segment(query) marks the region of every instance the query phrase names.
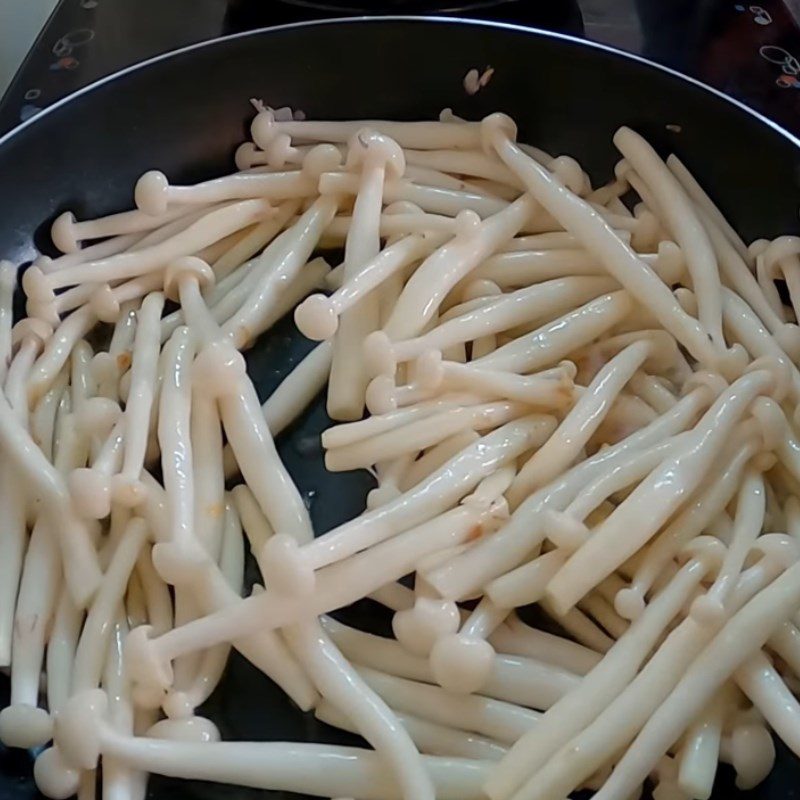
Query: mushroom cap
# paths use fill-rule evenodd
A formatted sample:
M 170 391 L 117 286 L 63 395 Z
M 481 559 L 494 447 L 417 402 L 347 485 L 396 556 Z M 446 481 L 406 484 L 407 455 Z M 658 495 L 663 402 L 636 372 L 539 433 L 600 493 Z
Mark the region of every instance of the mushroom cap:
M 687 378 L 681 389 L 681 394 L 684 396 L 694 390 L 701 387 L 707 389 L 710 393 L 710 399 L 714 399 L 724 392 L 729 386 L 728 382 L 718 373 L 706 370 L 697 370 Z
M 80 246 L 75 229 L 76 220 L 74 215 L 71 211 L 66 211 L 59 215 L 52 224 L 51 229 L 51 239 L 56 248 L 63 253 L 73 253 L 79 250 Z
M 79 515 L 92 519 L 103 519 L 110 514 L 111 506 L 111 482 L 109 477 L 95 468 L 75 468 L 70 472 L 67 479 L 67 484 L 76 509 Z
M 26 297 L 38 303 L 51 303 L 55 302 L 55 294 L 45 273 L 38 266 L 32 265 L 23 272 L 21 284 Z
M 405 214 L 424 215 L 425 211 L 418 205 L 408 200 L 398 200 L 388 205 L 383 209 L 383 213 L 389 215 Z
M 96 396 L 84 400 L 74 412 L 75 424 L 79 431 L 86 436 L 94 436 L 102 440 L 108 435 L 118 420 L 122 413 L 120 406 L 113 400 L 105 397 Z
M 67 764 L 82 769 L 96 769 L 101 751 L 103 730 L 108 707 L 108 701 L 106 693 L 98 688 L 79 692 L 70 698 L 55 716 L 53 731 L 54 742 Z
M 53 329 L 58 326 L 61 320 L 58 311 L 57 306 L 54 299 L 47 302 L 39 302 L 29 298 L 26 302 L 26 312 L 29 318 L 34 318 L 43 321 Z
M 392 626 L 396 638 L 409 652 L 422 657 L 428 657 L 436 642 L 443 637 L 457 632 L 461 621 L 458 608 L 454 602 L 432 598 L 418 597 L 412 608 L 399 611 L 393 615 Z
M 321 144 L 312 148 L 306 155 L 303 161 L 302 168 L 302 172 L 317 181 L 322 174 L 338 170 L 341 165 L 341 154 L 337 147 L 331 144 Z
M 773 740 L 765 726 L 761 725 L 744 724 L 735 727 L 730 737 L 731 751 L 733 766 L 737 774 L 736 781 L 737 788 L 744 790 L 752 789 L 763 781 L 771 771 L 775 760 L 775 749 Z
M 657 257 L 658 273 L 664 282 L 671 285 L 679 281 L 685 272 L 686 264 L 682 249 L 674 242 L 669 240 L 663 240 L 658 243 L 657 250 Z
M 49 256 L 44 254 L 40 254 L 30 263 L 40 268 L 46 273 L 49 271 L 49 267 L 52 263 L 54 259 Z M 16 273 L 16 268 L 13 264 L 14 268 L 14 273 Z M 12 262 L 4 262 L 8 264 Z M 0 264 L 4 263 L 1 260 Z
M 279 132 L 277 127 L 274 112 L 270 109 L 265 109 L 257 114 L 252 121 L 250 130 L 253 141 L 261 150 L 266 150 L 273 139 Z
M 14 703 L 0 711 L 0 739 L 6 746 L 27 749 L 41 746 L 51 738 L 53 729 L 51 716 L 45 709 L 22 703 Z
M 791 364 L 785 357 L 777 358 L 773 356 L 762 356 L 746 365 L 739 374 L 746 374 L 762 370 L 768 370 L 772 376 L 772 384 L 769 390 L 770 397 L 780 403 L 788 392 L 791 384 Z M 744 350 L 736 343 L 728 352 L 729 353 L 737 346 Z
M 208 344 L 200 350 L 194 361 L 192 378 L 199 391 L 205 392 L 211 397 L 219 397 L 236 391 L 242 378 L 246 375 L 246 363 L 241 353 L 227 340 L 219 340 Z
M 121 307 L 114 291 L 108 283 L 103 283 L 92 294 L 89 300 L 89 306 L 100 321 L 108 323 L 114 323 L 119 319 L 121 312 Z
M 252 167 L 257 164 L 263 163 L 259 156 L 264 154 L 256 146 L 252 141 L 245 141 L 237 147 L 234 157 L 235 164 L 238 169 L 243 171 Z
M 749 362 L 749 355 L 742 345 L 736 342 L 718 355 L 716 366 L 717 370 L 728 380 L 733 380 L 739 377 L 747 369 Z
M 51 337 L 53 332 L 53 328 L 41 319 L 28 317 L 19 320 L 13 327 L 12 332 L 12 344 L 16 346 L 26 339 L 33 339 L 36 343 L 38 348 L 41 349 Z
M 491 156 L 495 155 L 494 144 L 495 139 L 501 135 L 515 142 L 517 135 L 517 127 L 515 122 L 507 115 L 500 112 L 496 112 L 485 117 L 481 122 L 481 139 L 483 148 L 487 155 Z
M 395 382 L 393 377 L 388 375 L 378 375 L 369 382 L 365 394 L 365 403 L 367 408 L 371 414 L 376 415 L 388 413 L 397 409 L 397 405 L 395 393 L 396 387 Z
M 702 626 L 717 629 L 725 623 L 727 617 L 725 607 L 720 599 L 714 596 L 706 594 L 698 597 L 691 603 L 689 614 L 696 623 Z
M 373 129 L 365 127 L 358 130 L 349 140 L 346 167 L 353 170 L 375 167 L 384 167 L 387 177 L 394 178 L 402 177 L 406 166 L 404 151 L 394 139 Z
M 587 179 L 580 165 L 573 157 L 562 155 L 553 159 L 549 168 L 571 192 L 580 196 L 586 194 L 587 184 Z
M 159 216 L 165 213 L 168 207 L 169 191 L 169 181 L 163 172 L 156 170 L 151 170 L 143 174 L 138 180 L 135 186 L 134 193 L 135 205 L 144 213 L 151 216 Z
M 461 634 L 452 634 L 438 640 L 431 651 L 430 663 L 434 678 L 444 690 L 459 694 L 471 694 L 483 689 L 490 675 L 494 662 L 495 651 L 486 640 Z
M 218 727 L 210 720 L 199 716 L 192 716 L 184 718 L 176 719 L 170 718 L 159 721 L 149 728 L 146 734 L 149 738 L 167 739 L 173 741 L 203 743 L 211 743 L 220 741 L 221 737 Z
M 194 277 L 197 281 L 201 291 L 214 285 L 216 276 L 208 263 L 199 257 L 193 256 L 185 256 L 170 262 L 166 267 L 164 274 L 164 291 L 167 298 L 176 302 L 180 300 L 180 284 L 182 279 L 186 277 Z
M 682 547 L 677 556 L 678 561 L 682 564 L 694 559 L 702 561 L 706 566 L 706 575 L 712 576 L 716 574 L 722 566 L 727 550 L 724 544 L 716 538 L 711 536 L 702 535 L 694 538 L 688 543 Z
M 35 760 L 33 773 L 36 785 L 41 793 L 52 800 L 65 800 L 76 795 L 80 784 L 81 771 L 67 764 L 59 748 L 55 745 L 41 752 Z
M 457 236 L 464 237 L 471 237 L 476 235 L 480 232 L 482 221 L 479 215 L 474 210 L 468 209 L 463 209 L 456 214 L 455 221 L 455 231 Z
M 624 619 L 631 621 L 638 619 L 645 609 L 645 601 L 643 593 L 639 589 L 632 587 L 627 587 L 618 591 L 614 599 L 614 608 L 619 615 Z
M 296 325 L 302 334 L 313 341 L 323 341 L 331 338 L 336 332 L 338 328 L 338 316 L 334 301 L 329 297 L 320 293 L 311 295 L 295 308 L 294 317 Z
M 371 490 L 368 494 L 366 500 L 366 506 L 368 510 L 380 507 L 394 500 L 402 494 L 399 488 L 391 483 L 386 483 Z
M 800 327 L 795 323 L 784 323 L 778 330 L 773 333 L 773 336 L 779 345 L 794 363 L 800 362 Z
M 174 586 L 180 586 L 193 583 L 197 578 L 201 577 L 209 562 L 209 556 L 204 547 L 197 540 L 177 541 L 159 542 L 152 547 L 152 557 L 153 565 L 161 578 L 167 583 Z
M 273 138 L 264 152 L 266 156 L 266 161 L 270 166 L 280 168 L 284 167 L 288 161 L 297 155 L 297 148 L 293 147 L 291 143 L 291 137 L 287 134 L 280 133 Z
M 502 289 L 492 280 L 483 278 L 474 280 L 466 285 L 461 295 L 461 302 L 466 302 L 477 299 L 498 296 L 503 294 Z

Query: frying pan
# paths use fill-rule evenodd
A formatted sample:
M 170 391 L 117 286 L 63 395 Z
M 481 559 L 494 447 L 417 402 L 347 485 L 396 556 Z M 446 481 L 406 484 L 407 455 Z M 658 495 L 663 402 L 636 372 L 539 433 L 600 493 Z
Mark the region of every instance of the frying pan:
M 502 109 L 519 122 L 521 139 L 553 152 L 577 156 L 596 182 L 609 178 L 615 155 L 610 138 L 623 123 L 640 131 L 663 152 L 675 151 L 698 177 L 745 239 L 797 232 L 800 201 L 800 141 L 748 108 L 697 82 L 636 57 L 569 37 L 507 25 L 452 20 L 385 17 L 310 23 L 251 32 L 196 45 L 141 64 L 84 89 L 0 140 L 0 255 L 22 263 L 48 249 L 47 222 L 67 208 L 83 218 L 131 207 L 134 180 L 146 169 L 161 168 L 176 182 L 194 182 L 231 169 L 233 149 L 246 135 L 253 96 L 276 108 L 287 104 L 313 118 L 434 118 L 444 106 L 469 119 Z M 269 739 L 358 742 L 298 712 L 269 681 L 235 655 L 223 682 L 203 711 L 217 722 L 224 739 Z M 328 422 L 319 402 L 279 439 L 280 452 L 309 503 L 316 530 L 321 533 L 361 511 L 372 481 L 365 473 L 328 474 L 324 471 L 318 436 Z M 247 354 L 260 395 L 265 397 L 310 347 L 285 319 Z M 151 780 L 151 798 L 276 798 L 287 796 L 203 783 L 179 783 L 155 777 Z M 36 797 L 29 754 L 0 750 L 0 800 Z M 767 800 L 790 800 L 800 792 L 800 763 L 779 744 L 777 767 L 761 788 L 745 796 Z M 387 619 L 368 600 L 342 612 L 348 621 L 377 633 L 388 632 Z M 466 71 L 491 65 L 495 71 L 490 84 L 474 97 L 467 96 L 461 84 Z M 714 798 L 738 798 L 730 771 L 722 769 Z M 7 679 L 1 678 L 0 693 L 7 694 Z

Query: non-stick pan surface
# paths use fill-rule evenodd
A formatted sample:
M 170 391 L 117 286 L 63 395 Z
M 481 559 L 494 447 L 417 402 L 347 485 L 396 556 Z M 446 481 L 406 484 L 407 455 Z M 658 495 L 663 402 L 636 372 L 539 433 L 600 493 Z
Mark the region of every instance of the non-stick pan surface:
M 91 216 L 131 207 L 133 182 L 144 169 L 160 168 L 177 182 L 196 181 L 231 169 L 233 150 L 246 134 L 254 97 L 274 107 L 289 105 L 303 110 L 309 118 L 434 118 L 444 106 L 472 119 L 499 109 L 512 115 L 520 125 L 520 138 L 554 153 L 574 154 L 598 181 L 608 177 L 616 157 L 610 139 L 621 123 L 634 127 L 664 151 L 675 151 L 694 172 L 746 239 L 797 232 L 800 201 L 800 142 L 765 119 L 704 86 L 635 57 L 563 36 L 501 25 L 443 20 L 381 18 L 316 23 L 252 32 L 199 45 L 141 64 L 76 94 L 0 140 L 0 256 L 26 262 L 38 248 L 48 252 L 47 221 L 64 209 Z M 345 736 L 298 712 L 267 679 L 234 655 L 223 683 L 203 711 L 217 722 L 225 739 L 271 739 L 354 742 L 357 737 Z M 320 402 L 279 439 L 280 452 L 309 503 L 318 533 L 359 512 L 372 479 L 364 473 L 331 475 L 324 471 L 318 436 L 328 422 Z M 265 397 L 309 347 L 286 319 L 247 355 L 261 395 Z M 751 797 L 778 800 L 800 797 L 800 764 L 781 746 L 775 772 L 754 793 L 738 794 L 729 771 L 721 771 L 715 798 Z M 286 796 L 211 784 L 178 782 L 155 777 L 151 781 L 151 798 L 246 798 Z M 0 750 L 0 800 L 35 797 L 29 754 Z M 387 630 L 386 619 L 367 600 L 344 613 L 349 620 L 380 633 Z M 495 71 L 489 86 L 471 98 L 461 83 L 467 70 L 491 65 Z M 8 694 L 8 680 L 0 677 L 0 694 Z

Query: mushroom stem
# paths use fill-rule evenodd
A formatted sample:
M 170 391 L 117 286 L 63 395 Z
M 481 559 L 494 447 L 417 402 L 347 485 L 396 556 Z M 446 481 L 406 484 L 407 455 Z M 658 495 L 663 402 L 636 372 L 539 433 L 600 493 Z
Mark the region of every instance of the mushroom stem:
M 449 436 L 466 429 L 479 430 L 493 429 L 525 414 L 526 406 L 518 402 L 498 402 L 472 406 L 465 406 L 444 410 L 390 431 L 353 444 L 327 450 L 325 457 L 326 468 L 333 472 L 362 468 L 415 451 L 420 451 L 437 444 Z
M 73 213 L 68 211 L 61 214 L 54 221 L 51 227 L 51 238 L 56 247 L 64 254 L 80 253 L 83 241 L 132 234 L 144 233 L 163 226 L 181 216 L 184 212 L 179 209 L 172 209 L 156 216 L 145 214 L 138 210 L 117 213 L 91 220 L 77 221 Z M 63 263 L 53 269 L 64 269 Z
M 84 608 L 99 584 L 101 576 L 96 553 L 86 526 L 76 515 L 71 503 L 69 493 L 62 477 L 44 457 L 27 432 L 15 418 L 14 413 L 5 396 L 0 392 L 0 444 L 16 472 L 27 480 L 33 493 L 42 498 L 42 513 L 48 520 L 48 527 L 60 545 L 64 564 L 64 574 L 73 599 L 79 607 Z
M 758 651 L 778 626 L 795 612 L 800 603 L 800 564 L 795 564 L 758 593 L 740 610 L 731 617 L 725 626 L 686 669 L 679 683 L 644 725 L 631 746 L 616 766 L 611 776 L 597 796 L 599 800 L 626 797 L 631 786 L 637 785 L 655 753 L 665 753 L 670 744 L 676 740 L 691 721 L 697 709 L 709 700 L 731 674 L 755 657 L 758 666 Z M 798 743 L 790 735 L 789 740 L 794 750 L 800 750 Z
M 141 499 L 144 489 L 141 484 L 140 476 L 144 466 L 150 419 L 153 404 L 157 369 L 160 352 L 159 331 L 159 322 L 165 299 L 161 293 L 153 293 L 146 298 L 137 314 L 137 324 L 131 364 L 131 379 L 124 414 L 126 432 L 122 467 L 118 475 L 112 479 L 112 492 L 115 501 L 133 508 Z
M 483 587 L 492 579 L 502 575 L 520 564 L 545 537 L 546 531 L 537 519 L 538 513 L 547 508 L 565 507 L 579 492 L 586 481 L 624 461 L 637 449 L 649 447 L 685 429 L 708 404 L 710 391 L 705 387 L 700 387 L 687 395 L 669 412 L 659 417 L 651 424 L 575 466 L 561 478 L 527 498 L 517 509 L 503 528 L 495 534 L 441 568 L 427 572 L 425 577 L 443 597 L 456 598 L 469 596 Z
M 476 307 L 442 321 L 427 332 L 412 338 L 391 343 L 384 332 L 373 334 L 365 343 L 365 356 L 374 374 L 389 373 L 398 363 L 415 359 L 430 350 L 441 350 L 488 335 L 500 333 L 541 318 L 544 314 L 551 320 L 603 295 L 612 286 L 607 278 L 575 278 L 571 277 L 550 281 L 487 300 Z M 485 360 L 491 361 L 492 355 L 487 355 Z M 484 361 L 473 355 L 474 360 Z
M 698 299 L 700 323 L 718 349 L 725 350 L 725 341 L 722 330 L 721 286 L 717 261 L 708 235 L 693 207 L 692 203 L 678 181 L 646 140 L 629 128 L 621 127 L 614 136 L 614 143 L 630 165 L 643 180 L 665 222 L 684 254 L 693 287 Z
M 538 164 L 511 141 L 504 127 L 505 121 L 500 114 L 485 119 L 482 124 L 492 146 L 506 165 L 519 176 L 531 194 L 569 231 L 595 252 L 606 268 L 631 294 L 637 301 L 652 311 L 663 326 L 702 364 L 712 369 L 729 364 L 730 356 L 712 344 L 702 326 L 681 308 L 668 288 L 625 242 L 616 237 L 606 221 L 578 196 L 566 191 L 561 181 Z
M 193 513 L 194 509 L 194 488 L 190 426 L 192 382 L 191 372 L 195 349 L 195 344 L 188 327 L 179 327 L 165 346 L 165 376 L 161 391 L 159 414 L 158 436 L 162 459 L 162 469 L 169 518 L 170 541 L 189 546 L 195 541 Z
M 646 731 L 660 711 L 659 706 L 667 697 L 673 697 L 675 687 L 691 673 L 695 673 L 697 655 L 707 646 L 709 627 L 698 625 L 689 617 L 674 628 L 636 677 L 591 723 L 569 741 L 542 767 L 529 775 L 527 782 L 513 797 L 524 797 L 533 800 L 565 796 L 561 792 L 569 793 L 601 765 L 632 740 L 638 731 Z M 753 583 L 741 579 L 726 611 L 732 615 L 722 631 L 712 642 L 726 640 L 731 626 L 738 618 L 737 610 L 770 592 L 780 578 L 767 587 L 775 573 L 760 572 Z M 684 708 L 684 715 L 689 717 L 678 731 L 668 730 L 669 741 L 659 755 L 663 755 L 671 743 L 675 742 L 697 712 L 724 681 L 720 679 L 708 696 Z M 657 758 L 634 762 L 634 769 L 629 765 L 628 758 L 633 751 L 630 747 L 617 765 L 615 772 L 619 771 L 619 764 L 625 762 L 625 783 L 632 783 L 634 774 L 648 773 Z M 765 640 L 785 616 L 763 627 Z M 748 652 L 742 641 L 736 648 L 744 662 Z M 756 609 L 763 613 L 763 603 L 756 603 Z M 624 791 L 612 797 L 627 797 L 628 793 Z M 781 577 L 796 569 L 791 567 Z M 602 791 L 608 791 L 608 781 Z M 712 676 L 719 671 L 711 669 Z M 800 602 L 800 594 L 795 604 Z
M 602 295 L 544 325 L 530 333 L 519 337 L 498 348 L 490 354 L 472 362 L 477 367 L 523 373 L 531 372 L 554 363 L 566 357 L 573 351 L 600 336 L 623 320 L 631 310 L 632 299 L 624 290 Z
M 568 671 L 528 658 L 495 654 L 493 659 L 489 678 L 481 693 L 487 697 L 526 707 L 530 709 L 546 709 L 577 686 L 580 679 Z M 395 641 L 346 627 L 327 617 L 323 621 L 324 628 L 344 654 L 358 664 L 391 675 L 427 683 L 435 683 L 428 659 L 411 654 Z
M 361 301 L 395 274 L 420 258 L 426 256 L 441 243 L 442 238 L 423 233 L 410 235 L 386 247 L 371 258 L 362 253 L 358 271 L 348 278 L 346 270 L 344 283 L 329 297 L 319 294 L 312 295 L 295 309 L 295 321 L 302 334 L 314 340 L 330 339 L 338 329 L 340 317 L 351 308 L 360 306 Z
M 383 673 L 367 667 L 357 667 L 358 671 L 363 680 L 389 704 L 395 711 L 412 715 L 446 727 L 475 733 L 508 745 L 512 744 L 534 726 L 541 716 L 538 712 L 506 702 L 476 695 L 455 695 L 435 686 Z
M 112 620 L 124 596 L 126 586 L 148 534 L 146 523 L 141 518 L 131 518 L 118 544 L 87 614 L 75 654 L 72 687 L 73 694 L 99 686 L 113 628 Z
M 554 706 L 534 728 L 513 745 L 509 753 L 487 782 L 486 791 L 495 800 L 514 795 L 528 778 L 544 767 L 560 748 L 599 716 L 635 677 L 644 661 L 705 576 L 719 559 L 721 547 L 708 540 L 661 592 L 656 595 L 643 614 L 614 645 L 605 656 L 586 676 L 577 689 Z
M 185 742 L 126 736 L 116 733 L 102 716 L 105 712 L 106 699 L 101 693 L 74 698 L 75 711 L 61 723 L 61 740 L 86 738 L 86 744 L 77 749 L 85 764 L 101 755 L 115 759 L 131 768 L 162 775 L 319 796 L 355 797 L 361 800 L 401 800 L 401 788 L 375 752 L 352 747 L 276 742 Z M 481 800 L 480 784 L 486 774 L 489 762 L 427 756 L 422 761 L 438 796 L 443 800 Z M 37 762 L 37 781 L 44 781 L 57 774 L 54 760 L 48 759 L 41 763 Z
M 10 704 L 0 712 L 0 739 L 6 746 L 28 748 L 43 745 L 51 736 L 50 718 L 47 712 L 38 707 L 39 678 L 44 659 L 46 636 L 55 608 L 60 586 L 60 574 L 57 543 L 51 532 L 46 529 L 47 524 L 43 519 L 34 526 L 25 557 L 15 612 L 12 651 Z
M 286 628 L 285 635 L 290 646 L 306 668 L 325 701 L 339 709 L 347 709 L 346 716 L 353 721 L 355 729 L 368 741 L 391 769 L 405 800 L 434 800 L 436 792 L 433 782 L 425 770 L 420 755 L 409 734 L 398 722 L 397 717 L 380 697 L 366 683 L 342 654 L 318 622 L 300 622 Z
M 649 342 L 641 341 L 630 345 L 614 357 L 596 376 L 566 416 L 551 438 L 525 463 L 509 490 L 508 497 L 511 507 L 516 507 L 533 491 L 549 482 L 571 462 L 603 421 L 616 397 L 639 368 L 652 352 L 653 348 Z
M 418 335 L 435 312 L 448 292 L 467 274 L 488 256 L 497 251 L 502 244 L 513 237 L 535 210 L 537 204 L 526 194 L 503 210 L 481 222 L 476 219 L 466 220 L 464 230 L 426 259 L 409 279 L 384 329 L 389 339 L 396 340 Z
M 746 437 L 743 442 L 740 436 L 734 435 L 733 440 L 720 460 L 721 466 L 719 472 L 704 481 L 682 511 L 653 540 L 638 565 L 629 586 L 615 603 L 619 612 L 628 619 L 633 619 L 643 610 L 645 598 L 664 568 L 685 545 L 707 528 L 713 518 L 722 512 L 734 495 L 746 465 L 757 451 L 758 443 L 754 437 Z
M 241 306 L 222 326 L 223 332 L 239 347 L 251 341 L 266 328 L 264 320 L 277 305 L 281 288 L 292 282 L 309 259 L 323 231 L 335 214 L 339 199 L 322 197 L 315 201 L 293 226 L 282 233 L 271 243 L 260 257 L 254 284 L 248 291 Z
M 566 611 L 603 578 L 607 576 L 647 541 L 681 504 L 686 494 L 694 489 L 713 463 L 735 423 L 739 420 L 755 397 L 774 389 L 774 377 L 770 371 L 756 370 L 737 380 L 715 402 L 676 452 L 653 471 L 595 531 L 589 541 L 570 557 L 548 586 L 548 595 L 560 610 Z M 631 541 L 632 519 L 631 514 L 636 516 L 636 536 Z M 620 536 L 624 529 L 626 542 L 622 545 Z
M 489 739 L 434 723 L 419 717 L 395 711 L 394 716 L 410 737 L 421 753 L 433 755 L 469 758 L 493 761 L 499 760 L 507 749 L 503 745 Z M 315 708 L 315 716 L 319 720 L 342 730 L 358 733 L 356 726 L 351 722 L 347 715 L 324 700 Z

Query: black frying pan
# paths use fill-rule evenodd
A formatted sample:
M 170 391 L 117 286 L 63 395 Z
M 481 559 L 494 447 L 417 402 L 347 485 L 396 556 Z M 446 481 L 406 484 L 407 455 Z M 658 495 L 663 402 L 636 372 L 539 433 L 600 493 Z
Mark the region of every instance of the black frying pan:
M 675 151 L 695 173 L 745 239 L 797 232 L 800 201 L 800 142 L 764 118 L 711 89 L 641 59 L 564 36 L 501 25 L 444 20 L 382 18 L 314 23 L 248 33 L 194 46 L 131 68 L 72 96 L 0 140 L 0 256 L 25 262 L 39 249 L 48 253 L 47 221 L 66 208 L 81 218 L 131 207 L 133 182 L 145 169 L 160 168 L 177 182 L 196 181 L 231 169 L 233 149 L 247 134 L 251 97 L 304 110 L 310 118 L 433 118 L 446 106 L 471 119 L 499 109 L 512 115 L 520 125 L 520 137 L 551 152 L 575 155 L 597 181 L 606 179 L 616 158 L 610 138 L 621 123 L 634 127 L 664 151 Z M 205 709 L 228 739 L 273 739 L 356 742 L 296 711 L 270 683 L 235 655 L 222 684 Z M 280 439 L 280 451 L 302 491 L 310 498 L 316 530 L 322 532 L 360 511 L 371 480 L 364 474 L 325 474 L 317 437 L 328 421 L 319 403 Z M 249 354 L 250 367 L 262 396 L 267 394 L 309 347 L 286 319 Z M 151 798 L 253 798 L 267 795 L 253 790 L 152 778 Z M 0 750 L 0 800 L 35 797 L 28 754 Z M 773 800 L 800 797 L 800 764 L 780 745 L 777 767 L 764 784 L 748 796 Z M 344 612 L 354 622 L 377 632 L 386 631 L 386 619 L 367 600 Z M 490 85 L 473 98 L 466 95 L 461 82 L 469 68 L 495 67 Z M 738 798 L 730 772 L 722 769 L 715 798 Z

